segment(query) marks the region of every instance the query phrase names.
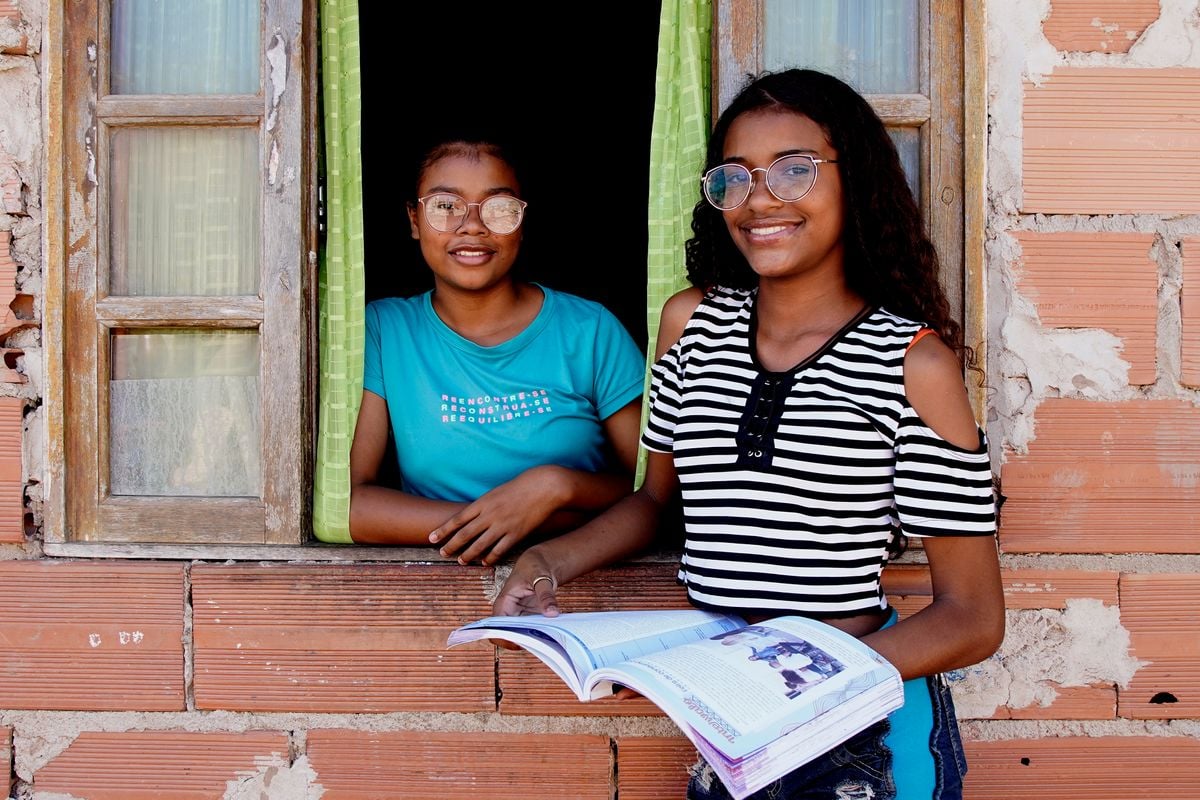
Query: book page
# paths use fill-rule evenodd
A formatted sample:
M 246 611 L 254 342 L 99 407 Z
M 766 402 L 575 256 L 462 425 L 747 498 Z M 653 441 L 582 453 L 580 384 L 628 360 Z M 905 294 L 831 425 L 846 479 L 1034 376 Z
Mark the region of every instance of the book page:
M 682 645 L 665 652 L 646 655 L 595 673 L 592 680 L 600 678 L 635 688 L 657 704 L 684 730 L 696 728 L 729 758 L 739 758 L 834 708 L 892 675 L 899 682 L 896 670 L 855 639 L 829 626 L 802 620 L 779 625 L 783 618 L 723 633 L 702 641 Z
M 521 630 L 549 637 L 561 645 L 582 677 L 594 669 L 701 639 L 745 625 L 741 618 L 693 609 L 618 612 L 586 612 L 562 614 L 556 617 L 537 615 L 484 618 L 459 630 L 502 629 Z M 455 644 L 457 632 L 451 636 L 450 644 Z
M 827 714 L 806 725 L 797 726 L 775 740 L 741 758 L 729 759 L 693 730 L 688 737 L 721 778 L 735 800 L 740 800 L 843 742 L 903 705 L 903 686 L 898 683 L 890 690 L 872 691 L 855 696 L 836 714 Z
M 451 633 L 447 645 L 453 646 L 481 640 L 496 639 L 514 643 L 525 649 L 543 661 L 576 695 L 581 700 L 590 699 L 582 688 L 583 675 L 577 673 L 570 655 L 560 644 L 539 631 L 529 629 L 477 628 L 461 628 Z
M 617 663 L 642 655 L 697 640 L 745 625 L 740 618 L 692 609 L 618 612 L 588 612 L 561 614 L 555 618 L 538 615 L 489 617 L 461 627 L 450 634 L 446 645 L 452 646 L 482 639 L 501 639 L 520 645 L 543 661 L 584 701 L 611 694 L 611 686 L 596 684 L 582 686 L 587 675 L 599 666 Z

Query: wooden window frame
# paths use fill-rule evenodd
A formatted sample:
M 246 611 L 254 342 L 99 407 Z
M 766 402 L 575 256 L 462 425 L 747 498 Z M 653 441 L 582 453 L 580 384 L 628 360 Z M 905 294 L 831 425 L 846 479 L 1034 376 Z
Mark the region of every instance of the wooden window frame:
M 941 279 L 954 315 L 963 323 L 965 342 L 975 348 L 979 366 L 986 369 L 984 269 L 986 89 L 986 64 L 984 0 L 925 0 L 920 10 L 921 51 L 919 65 L 921 93 L 909 95 L 866 95 L 886 124 L 919 128 L 921 169 L 919 202 L 941 260 Z M 764 0 L 714 0 L 712 34 L 713 120 L 732 99 L 750 74 L 758 74 L 764 67 L 763 45 L 765 26 Z M 978 417 L 982 419 L 986 400 L 983 388 L 971 383 L 971 400 Z
M 51 555 L 160 555 L 151 551 L 163 545 L 212 553 L 215 545 L 301 545 L 309 538 L 316 350 L 316 124 L 315 0 L 268 0 L 262 4 L 260 87 L 254 95 L 113 95 L 108 92 L 108 6 L 104 0 L 51 4 L 47 22 L 51 42 L 61 43 L 47 52 L 49 109 L 61 109 L 61 117 L 50 116 L 47 145 L 47 265 L 45 302 L 47 479 L 44 491 L 44 550 Z M 260 498 L 115 497 L 107 494 L 108 370 L 107 340 L 112 328 L 258 329 L 261 337 L 260 388 L 262 493 Z M 261 258 L 258 296 L 186 297 L 116 297 L 107 295 L 110 230 L 108 168 L 112 130 L 125 126 L 182 126 L 252 127 L 257 130 L 260 168 Z
M 143 515 L 134 535 L 108 536 L 94 527 L 100 516 L 98 480 L 82 511 L 72 508 L 75 483 L 67 462 L 95 448 L 100 432 L 97 403 L 91 408 L 92 428 L 79 424 L 79 409 L 67 406 L 77 390 L 68 390 L 78 364 L 77 343 L 95 355 L 98 331 L 81 337 L 69 296 L 100 273 L 98 159 L 107 143 L 96 138 L 103 126 L 161 118 L 175 98 L 115 98 L 99 95 L 100 76 L 104 75 L 99 0 L 66 4 L 50 3 L 46 20 L 50 42 L 62 43 L 46 51 L 48 125 L 45 185 L 46 265 L 44 305 L 46 480 L 44 486 L 44 551 L 49 555 L 74 556 L 409 560 L 430 558 L 427 549 L 326 546 L 309 541 L 317 376 L 316 305 L 317 197 L 318 97 L 315 0 L 268 0 L 263 31 L 296 31 L 271 9 L 302 7 L 302 31 L 286 41 L 288 82 L 281 102 L 290 120 L 300 118 L 302 133 L 287 142 L 279 125 L 268 135 L 261 131 L 270 93 L 262 91 L 254 103 L 215 105 L 192 110 L 211 119 L 239 118 L 259 124 L 263 154 L 278 146 L 282 164 L 294 165 L 295 199 L 286 217 L 289 241 L 264 210 L 264 272 L 288 282 L 298 276 L 303 287 L 287 333 L 302 355 L 287 381 L 290 441 L 282 441 L 296 470 L 269 490 L 284 515 L 264 524 L 263 546 L 256 547 L 230 536 L 228 521 L 200 526 L 213 537 L 168 537 L 159 534 L 190 524 L 180 516 L 159 517 L 148 529 Z M 983 255 L 985 207 L 986 66 L 984 0 L 931 0 L 922 22 L 933 38 L 922 65 L 924 95 L 869 98 L 887 121 L 922 126 L 921 201 L 943 259 L 945 284 L 983 367 L 985 354 Z M 713 109 L 722 109 L 748 74 L 761 70 L 762 0 L 713 0 Z M 261 303 L 245 301 L 202 312 L 210 327 L 270 324 Z M 96 325 L 150 325 L 160 322 L 148 308 L 108 297 L 100 305 Z M 296 270 L 266 271 L 267 257 L 282 258 L 265 245 L 268 236 L 293 251 L 286 259 Z M 962 82 L 956 89 L 930 76 L 943 73 L 948 59 L 958 61 Z M 99 365 L 84 377 L 93 398 L 102 373 Z M 985 407 L 982 387 L 971 396 L 978 414 Z M 267 84 L 271 67 L 264 58 L 263 81 Z M 110 522 L 125 519 L 115 505 Z M 938 122 L 951 116 L 958 124 Z

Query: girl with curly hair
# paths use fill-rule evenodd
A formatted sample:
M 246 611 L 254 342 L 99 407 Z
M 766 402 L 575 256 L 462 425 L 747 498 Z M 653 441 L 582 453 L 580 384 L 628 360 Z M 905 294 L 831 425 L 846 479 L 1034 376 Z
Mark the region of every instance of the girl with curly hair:
M 555 588 L 580 575 L 652 546 L 662 514 L 680 491 L 686 536 L 678 574 L 692 604 L 769 626 L 772 616 L 792 614 L 814 617 L 857 636 L 897 667 L 905 681 L 904 707 L 751 797 L 758 798 L 861 798 L 916 800 L 960 798 L 965 766 L 951 696 L 942 673 L 979 662 L 997 650 L 1004 632 L 1004 609 L 995 539 L 995 503 L 986 440 L 973 415 L 962 375 L 971 358 L 938 281 L 938 259 L 886 128 L 865 100 L 844 82 L 817 71 L 793 69 L 754 78 L 722 114 L 714 129 L 686 253 L 690 287 L 664 306 L 653 376 L 650 415 L 641 438 L 650 456 L 642 488 L 575 532 L 529 549 L 518 559 L 493 608 L 497 614 L 558 613 Z M 925 608 L 900 620 L 881 587 L 882 570 L 910 538 L 920 538 L 931 576 L 932 600 Z M 730 796 L 703 761 L 694 769 L 687 796 L 696 800 Z

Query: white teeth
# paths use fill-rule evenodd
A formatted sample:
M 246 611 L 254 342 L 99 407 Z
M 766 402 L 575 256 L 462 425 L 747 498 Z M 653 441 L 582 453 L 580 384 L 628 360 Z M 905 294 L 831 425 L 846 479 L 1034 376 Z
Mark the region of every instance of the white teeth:
M 453 253 L 463 257 L 479 257 L 487 255 L 489 251 L 458 250 Z
M 781 225 L 774 225 L 776 226 L 762 227 L 753 227 L 749 229 L 750 235 L 763 236 L 770 235 L 781 232 L 787 229 L 787 226 Z

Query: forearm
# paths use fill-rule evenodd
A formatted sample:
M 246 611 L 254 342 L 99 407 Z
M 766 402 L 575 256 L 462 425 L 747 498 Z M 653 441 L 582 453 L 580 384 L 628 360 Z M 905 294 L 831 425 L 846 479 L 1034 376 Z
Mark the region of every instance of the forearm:
M 636 555 L 647 549 L 655 540 L 663 510 L 662 504 L 644 492 L 638 492 L 624 497 L 604 513 L 576 530 L 534 546 L 529 550 L 549 565 L 558 584 L 562 584 L 601 567 Z
M 554 494 L 556 508 L 569 511 L 602 511 L 633 491 L 633 476 L 623 472 L 592 472 L 551 465 L 534 468 L 539 482 L 543 482 Z
M 863 637 L 863 641 L 876 650 L 899 670 L 903 679 L 930 675 L 979 663 L 995 652 L 998 642 L 976 615 L 963 610 L 931 605 L 917 614 L 891 627 Z
M 350 534 L 355 543 L 368 544 L 430 546 L 429 533 L 458 511 L 466 504 L 427 499 L 398 490 L 370 484 L 352 486 L 350 509 Z
M 949 598 L 938 599 L 917 613 L 889 627 L 863 637 L 863 641 L 876 650 L 899 670 L 904 679 L 930 675 L 979 663 L 993 654 L 1000 645 L 1004 632 L 1004 613 L 1002 596 L 997 603 L 965 604 Z

